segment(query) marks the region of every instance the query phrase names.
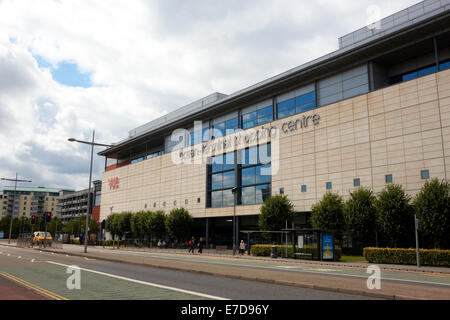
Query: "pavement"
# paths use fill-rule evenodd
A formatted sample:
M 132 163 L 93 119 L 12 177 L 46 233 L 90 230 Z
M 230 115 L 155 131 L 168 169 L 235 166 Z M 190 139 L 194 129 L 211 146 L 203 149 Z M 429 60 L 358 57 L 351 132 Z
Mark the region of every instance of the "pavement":
M 367 285 L 368 276 L 372 275 L 367 273 L 368 264 L 362 263 L 317 262 L 287 259 L 272 259 L 244 256 L 235 257 L 227 255 L 215 255 L 211 254 L 203 255 L 190 255 L 186 253 L 138 249 L 119 249 L 96 247 L 88 247 L 88 253 L 83 253 L 83 246 L 64 245 L 64 249 L 45 249 L 45 251 L 106 261 L 123 263 L 172 270 L 237 279 L 256 281 L 271 284 L 318 290 L 385 299 L 421 299 L 450 300 L 450 274 L 447 268 L 426 267 L 418 269 L 412 266 L 392 266 L 380 265 L 381 275 L 381 290 L 369 289 Z

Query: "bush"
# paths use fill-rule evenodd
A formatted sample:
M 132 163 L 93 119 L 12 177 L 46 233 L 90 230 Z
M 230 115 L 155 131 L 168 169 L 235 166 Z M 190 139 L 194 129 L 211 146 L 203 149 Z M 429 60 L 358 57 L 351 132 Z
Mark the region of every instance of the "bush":
M 401 264 L 412 265 L 416 265 L 416 249 L 404 249 L 382 248 L 364 248 L 364 258 L 371 263 Z M 442 250 L 434 249 L 430 250 L 426 249 L 419 249 L 420 259 L 420 264 L 430 266 L 450 266 L 450 250 Z
M 271 256 L 271 249 L 273 245 L 260 244 L 256 244 L 251 246 L 251 256 Z M 304 248 L 298 250 L 298 246 L 295 246 L 296 253 L 307 253 L 312 254 L 314 260 L 318 260 L 318 252 L 317 247 L 309 246 L 304 246 Z M 275 245 L 277 248 L 277 253 L 279 257 L 284 257 L 286 252 L 286 245 Z M 342 253 L 341 248 L 335 248 L 336 260 L 340 260 Z M 288 257 L 292 257 L 292 245 L 288 245 Z

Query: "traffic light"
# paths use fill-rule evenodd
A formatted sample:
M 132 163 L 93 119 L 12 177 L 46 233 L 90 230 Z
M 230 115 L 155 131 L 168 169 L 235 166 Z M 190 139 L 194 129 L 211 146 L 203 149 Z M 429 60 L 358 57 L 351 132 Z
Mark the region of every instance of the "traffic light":
M 45 221 L 46 223 L 50 223 L 52 215 L 52 213 L 50 212 L 46 212 L 45 215 Z
M 31 224 L 31 225 L 35 225 L 36 223 L 36 216 L 34 215 L 31 216 L 31 222 L 30 220 Z

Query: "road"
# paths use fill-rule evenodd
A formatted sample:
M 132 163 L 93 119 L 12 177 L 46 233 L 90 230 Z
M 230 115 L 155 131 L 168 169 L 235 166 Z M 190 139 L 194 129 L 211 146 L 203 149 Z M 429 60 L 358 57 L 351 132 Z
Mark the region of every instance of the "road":
M 60 254 L 31 249 L 0 246 L 0 299 L 22 298 L 31 300 L 40 299 L 67 300 L 208 300 L 220 300 L 224 299 L 239 300 L 311 300 L 322 299 L 331 300 L 370 299 L 363 296 L 273 284 L 187 272 L 123 263 L 104 261 L 93 258 L 80 257 L 67 254 Z M 80 270 L 80 289 L 69 287 L 77 282 L 67 281 L 73 274 L 67 273 L 69 266 L 78 266 Z

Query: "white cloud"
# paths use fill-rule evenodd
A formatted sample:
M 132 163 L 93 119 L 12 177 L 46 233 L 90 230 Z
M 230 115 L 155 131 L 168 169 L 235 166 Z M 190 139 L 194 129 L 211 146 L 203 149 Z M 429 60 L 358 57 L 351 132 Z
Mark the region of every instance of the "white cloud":
M 66 142 L 68 137 L 90 140 L 91 123 L 95 123 L 98 140 L 106 143 L 119 141 L 127 137 L 127 131 L 165 113 L 216 91 L 231 93 L 337 49 L 337 38 L 365 25 L 368 20 L 366 9 L 374 2 L 337 0 L 297 1 L 280 0 L 218 1 L 149 1 L 27 0 L 18 1 L 2 0 L 0 7 L 0 176 L 13 176 L 17 171 L 41 185 L 82 188 L 86 186 L 89 154 L 89 147 Z M 91 74 L 93 88 L 77 88 L 64 86 L 53 80 L 49 69 L 39 69 L 34 57 L 39 56 L 55 66 L 64 61 L 75 62 L 82 72 Z M 391 1 L 383 0 L 376 3 L 383 17 L 417 2 L 413 0 Z M 95 177 L 100 178 L 104 159 L 97 157 Z

